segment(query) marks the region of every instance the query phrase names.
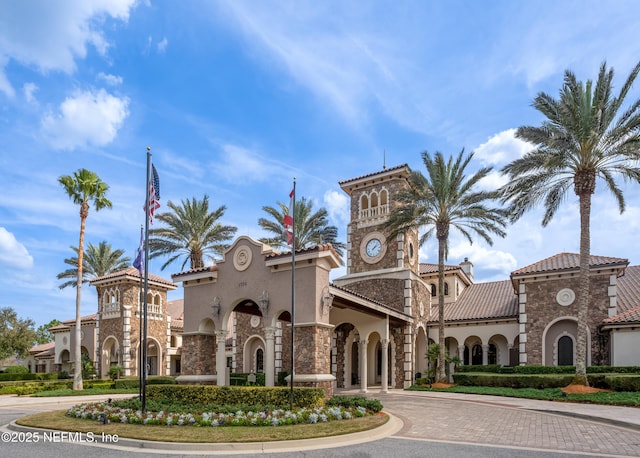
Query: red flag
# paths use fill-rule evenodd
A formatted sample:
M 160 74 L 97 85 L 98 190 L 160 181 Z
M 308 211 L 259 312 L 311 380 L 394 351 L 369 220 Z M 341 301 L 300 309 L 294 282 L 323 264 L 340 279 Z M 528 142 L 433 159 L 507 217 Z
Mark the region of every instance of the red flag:
M 294 216 L 295 194 L 295 188 L 291 190 L 289 197 L 290 197 L 290 203 L 288 211 L 288 214 L 284 215 L 283 224 L 285 229 L 285 233 L 287 237 L 287 243 L 291 246 L 293 243 L 293 236 Z

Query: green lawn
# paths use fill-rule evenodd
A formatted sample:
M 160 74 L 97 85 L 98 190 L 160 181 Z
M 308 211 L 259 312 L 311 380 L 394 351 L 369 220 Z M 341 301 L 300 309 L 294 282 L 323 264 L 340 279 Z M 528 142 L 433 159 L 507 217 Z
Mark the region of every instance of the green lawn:
M 481 387 L 477 386 L 454 386 L 447 388 L 430 388 L 424 385 L 415 385 L 406 389 L 412 391 L 430 391 L 502 396 L 520 398 L 547 400 L 566 402 L 573 402 L 625 406 L 640 407 L 640 393 L 636 392 L 601 392 L 586 394 L 566 394 L 565 396 L 560 388 L 547 388 L 543 389 L 527 388 Z

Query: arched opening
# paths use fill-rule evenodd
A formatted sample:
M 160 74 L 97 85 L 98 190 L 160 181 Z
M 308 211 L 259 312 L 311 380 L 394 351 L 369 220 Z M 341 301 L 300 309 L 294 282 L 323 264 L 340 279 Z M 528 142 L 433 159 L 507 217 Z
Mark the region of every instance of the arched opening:
M 436 297 L 437 293 L 436 285 L 432 283 L 433 284 L 430 284 L 431 295 L 432 297 Z
M 573 340 L 569 335 L 564 335 L 558 339 L 557 347 L 558 349 L 558 366 L 570 366 L 574 365 L 574 347 Z
M 483 352 L 482 345 L 476 344 L 472 346 L 471 359 L 471 364 L 474 365 L 482 365 L 483 361 Z

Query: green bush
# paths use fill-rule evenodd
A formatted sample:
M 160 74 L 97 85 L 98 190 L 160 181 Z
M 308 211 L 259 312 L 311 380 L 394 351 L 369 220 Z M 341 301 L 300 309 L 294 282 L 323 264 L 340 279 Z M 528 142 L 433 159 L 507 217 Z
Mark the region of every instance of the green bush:
M 587 369 L 587 373 L 609 373 L 632 374 L 636 374 L 640 375 L 640 366 L 621 366 L 617 367 L 613 366 L 588 366 Z
M 14 366 L 8 366 L 4 371 L 4 373 L 9 374 L 27 374 L 30 372 L 28 366 L 16 365 Z
M 330 406 L 341 406 L 347 408 L 352 408 L 363 407 L 368 409 L 374 412 L 378 412 L 382 410 L 382 406 L 381 402 L 377 399 L 370 399 L 360 396 L 355 396 L 337 395 L 327 400 L 325 405 Z
M 286 378 L 289 374 L 289 372 L 287 371 L 279 371 L 277 375 L 277 385 L 280 386 L 287 386 L 288 384 L 286 380 Z
M 466 386 L 508 387 L 513 388 L 554 388 L 563 387 L 569 385 L 573 379 L 573 375 L 569 374 L 505 374 L 483 373 L 457 373 L 453 375 L 455 384 Z
M 456 368 L 456 372 L 473 372 L 498 373 L 501 366 L 497 365 L 458 365 Z
M 628 375 L 608 375 L 604 377 L 606 383 L 609 388 L 615 391 L 635 392 L 640 391 L 640 376 L 634 375 Z
M 529 366 L 514 366 L 513 369 L 514 373 L 519 374 L 575 374 L 575 366 L 544 366 L 533 365 Z
M 265 373 L 259 372 L 257 373 L 230 373 L 230 386 L 265 386 Z M 248 375 L 252 374 L 256 376 L 256 381 L 253 385 L 248 380 Z
M 170 400 L 174 402 L 185 402 L 201 404 L 227 405 L 232 404 L 267 405 L 283 408 L 289 407 L 290 397 L 290 389 L 285 387 L 240 387 L 204 385 L 153 385 L 147 387 L 147 397 L 151 400 Z M 319 388 L 301 388 L 294 388 L 293 397 L 293 404 L 297 407 L 306 407 L 310 408 L 323 405 L 324 401 L 324 391 Z

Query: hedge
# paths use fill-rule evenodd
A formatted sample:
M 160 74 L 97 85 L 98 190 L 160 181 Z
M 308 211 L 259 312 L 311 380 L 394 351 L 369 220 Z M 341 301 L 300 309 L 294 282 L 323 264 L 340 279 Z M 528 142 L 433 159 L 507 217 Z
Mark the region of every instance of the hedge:
M 238 405 L 242 404 L 255 405 L 269 405 L 278 408 L 285 408 L 289 406 L 290 400 L 290 389 L 285 387 L 247 387 L 203 385 L 153 385 L 147 387 L 147 397 L 151 400 L 170 400 L 176 402 L 183 402 L 220 405 Z M 294 389 L 293 402 L 294 406 L 311 408 L 324 405 L 324 391 L 320 388 L 311 388 L 299 387 Z
M 455 383 L 462 386 L 476 386 L 522 388 L 559 388 L 564 387 L 572 383 L 574 379 L 574 374 L 508 374 L 486 373 L 457 373 L 453 375 Z M 587 374 L 589 385 L 596 388 L 611 389 L 617 391 L 640 391 L 640 376 L 629 374 L 606 374 L 594 373 L 596 374 Z
M 126 377 L 128 378 L 116 379 L 114 382 L 114 388 L 119 389 L 129 389 L 138 388 L 140 384 L 140 379 L 137 377 Z M 175 377 L 169 376 L 149 376 L 147 379 L 147 385 L 168 385 L 177 384 Z
M 27 381 L 32 380 L 54 380 L 58 378 L 58 373 L 8 373 L 0 373 L 0 381 L 18 381 L 23 380 Z
M 456 373 L 467 373 L 471 372 L 476 373 L 525 374 L 575 374 L 575 366 L 544 366 L 536 365 L 514 366 L 484 365 L 464 365 L 456 367 Z M 622 366 L 618 367 L 612 366 L 591 366 L 587 367 L 587 374 L 617 373 L 626 374 L 636 374 L 640 375 L 640 366 Z

